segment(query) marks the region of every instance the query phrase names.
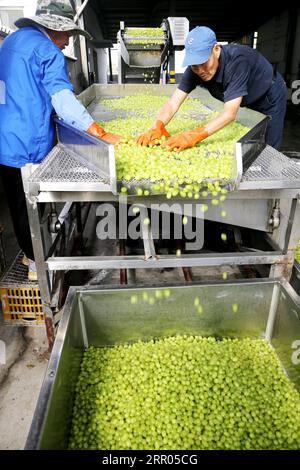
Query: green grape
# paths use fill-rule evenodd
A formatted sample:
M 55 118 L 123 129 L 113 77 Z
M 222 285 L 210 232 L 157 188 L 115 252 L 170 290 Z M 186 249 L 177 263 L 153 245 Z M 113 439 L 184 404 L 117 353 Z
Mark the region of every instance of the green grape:
M 247 128 L 235 122 L 206 139 L 194 147 L 179 153 L 169 151 L 160 147 L 159 141 L 151 147 L 144 147 L 137 145 L 133 136 L 147 130 L 151 127 L 159 111 L 166 101 L 167 97 L 153 95 L 149 93 L 135 95 L 113 100 L 107 99 L 102 99 L 101 104 L 105 109 L 125 112 L 125 116 L 99 123 L 109 132 L 124 135 L 126 142 L 115 147 L 117 179 L 123 182 L 123 187 L 133 179 L 138 181 L 145 180 L 150 180 L 153 186 L 149 189 L 136 188 L 136 195 L 141 196 L 147 196 L 154 192 L 165 194 L 170 199 L 177 196 L 198 199 L 202 196 L 207 197 L 210 192 L 215 196 L 221 193 L 220 199 L 214 198 L 212 204 L 218 205 L 223 200 L 228 191 L 224 186 L 232 177 L 232 164 L 235 152 L 235 142 L 247 132 Z M 183 104 L 177 114 L 168 125 L 168 129 L 171 135 L 197 127 L 200 123 L 197 115 L 201 113 L 201 123 L 204 124 L 218 115 L 202 105 L 198 100 L 189 97 Z M 205 183 L 209 179 L 216 182 Z
M 149 296 L 147 292 L 145 292 L 147 291 L 143 292 L 142 296 L 144 301 L 148 301 Z
M 137 304 L 138 302 L 138 296 L 136 295 L 132 295 L 131 298 L 131 303 L 133 304 Z
M 188 219 L 185 215 L 182 220 L 182 224 L 185 225 L 187 225 L 188 221 Z
M 197 307 L 197 311 L 199 315 L 202 315 L 203 313 L 203 309 L 202 305 L 200 305 Z
M 140 213 L 140 208 L 138 207 L 133 207 L 132 211 L 134 215 L 136 215 Z
M 155 296 L 157 299 L 161 299 L 163 295 L 162 291 L 160 290 L 156 290 L 155 292 Z
M 269 450 L 282 449 L 300 449 L 300 396 L 293 383 L 289 381 L 274 351 L 264 339 L 239 339 L 178 335 L 100 348 L 90 346 L 84 353 L 79 376 L 76 384 L 69 444 L 69 449 L 120 450 L 157 450 L 176 449 L 180 450 L 263 449 Z
M 232 305 L 232 309 L 233 313 L 237 313 L 238 311 L 238 304 L 237 303 L 233 303 Z
M 219 200 L 215 199 L 212 199 L 211 202 L 212 205 L 218 205 L 219 204 Z

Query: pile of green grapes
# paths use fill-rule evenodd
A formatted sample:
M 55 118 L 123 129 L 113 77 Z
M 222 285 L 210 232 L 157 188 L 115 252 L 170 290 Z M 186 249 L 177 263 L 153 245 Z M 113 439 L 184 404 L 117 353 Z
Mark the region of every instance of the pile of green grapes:
M 125 35 L 128 35 L 138 37 L 142 36 L 158 38 L 164 38 L 164 31 L 163 29 L 158 27 L 154 28 L 142 28 L 127 27 L 124 31 Z
M 179 153 L 161 148 L 159 144 L 150 148 L 137 145 L 135 141 L 136 137 L 150 128 L 155 120 L 158 112 L 168 98 L 149 94 L 129 96 L 115 100 L 101 100 L 102 105 L 110 109 L 126 111 L 126 118 L 118 117 L 110 121 L 100 123 L 107 131 L 124 136 L 126 142 L 116 147 L 115 153 L 116 157 L 117 179 L 123 181 L 124 187 L 132 180 L 140 181 L 147 180 L 152 183 L 154 192 L 164 193 L 173 196 L 200 198 L 202 190 L 217 193 L 213 196 L 220 196 L 220 183 L 226 183 L 232 179 L 232 168 L 235 151 L 235 143 L 249 130 L 244 126 L 238 123 L 233 123 L 201 142 L 193 148 L 187 149 Z M 168 131 L 172 135 L 204 125 L 218 114 L 205 107 L 196 99 L 188 98 L 167 127 Z M 217 183 L 209 188 L 205 187 L 207 180 L 212 180 Z
M 264 340 L 256 339 L 228 339 L 218 340 L 212 337 L 186 336 L 177 336 L 107 348 L 91 347 L 85 352 L 77 385 L 69 447 L 71 449 L 86 449 L 151 450 L 172 449 L 176 450 L 205 449 L 300 449 L 300 395 L 284 373 L 275 353 Z
M 131 39 L 130 42 L 132 44 L 141 44 L 145 45 L 162 44 L 164 43 L 164 32 L 162 28 L 125 28 L 125 34 L 128 40 L 128 36 L 139 38 L 140 39 Z
M 155 95 L 148 91 L 147 93 L 128 96 L 117 99 L 101 99 L 101 104 L 108 107 L 110 109 L 120 110 L 132 113 L 141 117 L 149 117 L 149 115 L 155 119 L 160 108 L 165 104 L 168 99 L 168 96 Z M 202 105 L 200 101 L 189 97 L 185 100 L 177 114 L 182 118 L 193 115 L 194 119 L 198 114 L 203 114 L 208 117 L 214 115 L 213 111 Z

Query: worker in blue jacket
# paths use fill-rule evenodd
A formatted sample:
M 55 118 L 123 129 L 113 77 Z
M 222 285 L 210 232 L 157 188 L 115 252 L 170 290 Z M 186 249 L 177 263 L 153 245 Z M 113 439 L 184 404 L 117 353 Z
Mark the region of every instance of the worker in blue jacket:
M 98 125 L 80 102 L 75 98 L 73 86 L 68 77 L 65 58 L 62 51 L 68 44 L 70 35 L 80 34 L 90 38 L 87 32 L 79 28 L 73 21 L 73 10 L 62 0 L 46 5 L 46 9 L 38 9 L 35 17 L 18 19 L 15 24 L 19 29 L 6 38 L 0 50 L 0 172 L 11 215 L 16 236 L 20 247 L 26 256 L 24 263 L 30 264 L 28 276 L 31 281 L 37 279 L 25 198 L 22 181 L 21 167 L 28 163 L 40 163 L 54 145 L 54 124 L 52 118 L 54 112 L 67 123 L 79 129 L 83 130 L 112 144 L 118 143 L 122 137 L 107 132 Z
M 245 106 L 269 116 L 265 139 L 267 144 L 278 150 L 282 140 L 286 108 L 287 92 L 285 83 L 282 77 L 278 72 L 274 71 L 272 66 L 263 55 L 248 46 L 237 44 L 221 45 L 217 43 L 216 35 L 209 27 L 199 26 L 189 32 L 185 42 L 185 55 L 183 66 L 187 66 L 178 87 L 160 111 L 156 121 L 151 129 L 138 137 L 137 142 L 141 145 L 153 145 L 164 135 L 166 139 L 162 146 L 180 151 L 193 146 L 204 139 L 218 131 L 235 120 L 240 107 Z M 175 135 L 171 137 L 165 127 L 176 113 L 190 92 L 198 86 L 206 88 L 212 96 L 224 103 L 223 111 L 215 118 L 203 126 Z

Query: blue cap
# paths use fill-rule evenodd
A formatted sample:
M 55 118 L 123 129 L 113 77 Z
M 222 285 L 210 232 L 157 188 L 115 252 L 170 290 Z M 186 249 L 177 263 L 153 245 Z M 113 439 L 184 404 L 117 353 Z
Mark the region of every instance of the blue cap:
M 212 49 L 215 44 L 217 44 L 217 40 L 214 31 L 207 27 L 203 26 L 197 26 L 192 30 L 188 33 L 185 43 L 185 55 L 184 60 L 182 66 L 185 67 L 191 65 L 195 65 L 202 64 L 208 60 L 212 52 Z

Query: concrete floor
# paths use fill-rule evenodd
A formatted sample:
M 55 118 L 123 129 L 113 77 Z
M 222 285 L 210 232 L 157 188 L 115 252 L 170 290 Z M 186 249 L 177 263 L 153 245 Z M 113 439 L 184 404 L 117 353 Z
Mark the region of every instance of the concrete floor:
M 23 449 L 25 444 L 41 386 L 47 365 L 47 342 L 44 327 L 20 326 L 8 326 L 3 324 L 0 314 L 0 340 L 4 342 L 6 349 L 5 364 L 1 364 L 1 355 L 0 359 L 0 449 Z M 300 106 L 289 106 L 287 114 L 282 150 L 289 152 L 300 152 L 300 135 L 299 131 L 300 117 Z M 128 279 L 129 283 L 136 282 L 142 282 L 149 285 L 155 279 L 161 282 L 180 282 L 184 280 L 182 270 L 165 270 L 152 272 L 140 270 L 135 273 L 129 272 Z M 4 226 L 4 242 L 8 265 L 14 258 L 18 250 L 2 189 L 0 184 L 0 221 Z M 72 284 L 79 285 L 83 283 L 92 285 L 103 284 L 119 284 L 119 273 L 115 271 L 102 271 L 97 273 L 93 272 L 86 272 L 84 280 L 74 277 Z M 221 279 L 220 270 L 210 269 L 205 272 L 205 279 Z M 203 270 L 193 269 L 194 280 L 203 279 Z M 105 246 L 88 247 L 92 251 L 96 250 L 99 254 L 105 250 Z M 233 278 L 240 277 L 239 271 L 233 269 L 228 276 Z
M 6 364 L 0 366 L 0 450 L 11 449 L 20 450 L 24 448 L 33 415 L 47 364 L 48 355 L 45 355 L 47 344 L 44 327 L 8 327 L 0 324 L 0 331 L 1 339 L 6 343 Z
M 0 312 L 0 339 L 5 345 L 5 361 L 0 360 L 0 449 L 23 449 L 25 444 L 47 363 L 47 355 L 44 354 L 47 348 L 46 336 L 44 327 L 9 326 L 4 325 Z M 3 241 L 8 266 L 12 262 L 18 251 L 18 246 L 15 239 L 10 217 L 5 201 L 1 185 L 0 186 L 0 222 L 4 227 Z

